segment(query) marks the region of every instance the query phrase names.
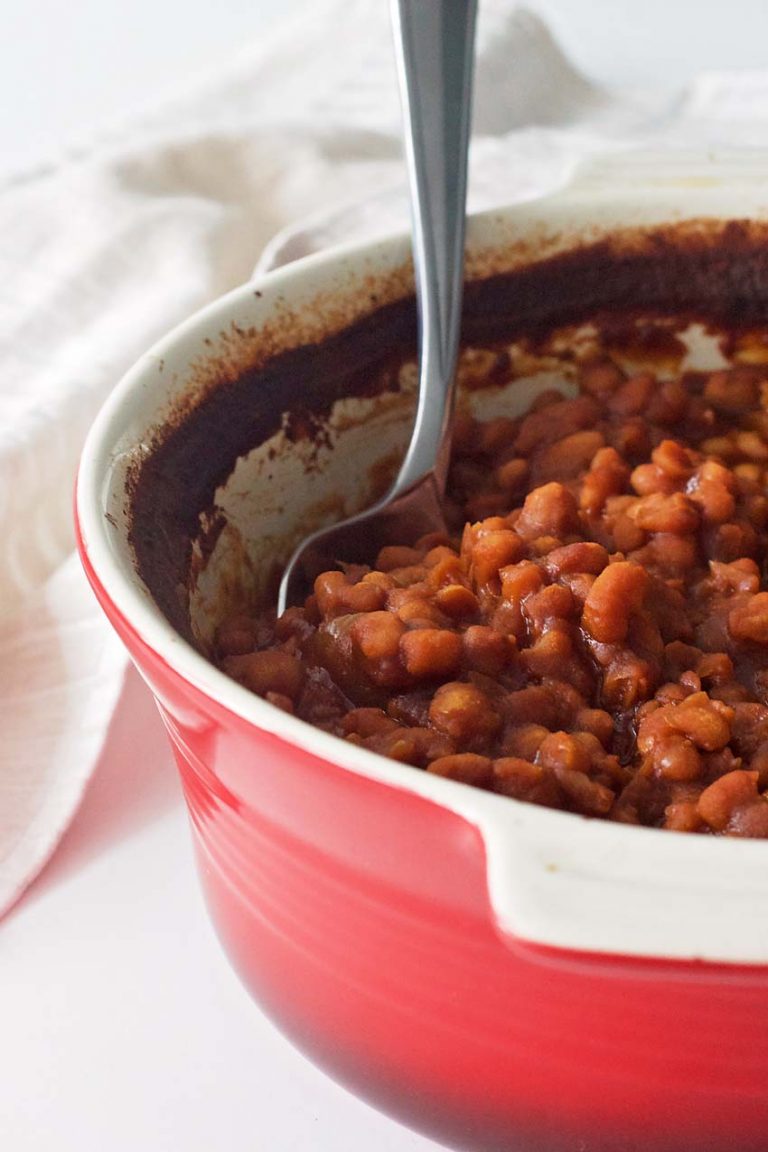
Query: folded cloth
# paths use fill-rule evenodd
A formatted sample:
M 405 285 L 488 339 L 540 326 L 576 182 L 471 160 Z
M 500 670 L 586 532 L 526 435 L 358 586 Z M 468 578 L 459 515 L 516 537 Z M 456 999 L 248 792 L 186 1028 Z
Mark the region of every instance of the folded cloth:
M 19 614 L 0 620 L 0 725 L 4 736 L 0 749 L 0 912 L 10 907 L 51 855 L 77 807 L 97 760 L 121 689 L 125 667 L 124 653 L 118 639 L 104 624 L 102 614 L 81 573 L 78 558 L 73 554 L 41 588 L 31 595 Z
M 77 460 L 89 423 L 117 378 L 152 341 L 205 302 L 258 272 L 331 244 L 406 226 L 407 209 L 400 141 L 400 116 L 386 6 L 375 0 L 325 0 L 307 5 L 297 18 L 155 113 L 32 173 L 15 177 L 0 185 L 0 531 L 0 711 L 6 720 L 0 766 L 0 913 L 10 905 L 43 864 L 72 815 L 104 739 L 122 676 L 123 658 L 87 594 L 79 571 L 67 559 L 73 547 L 70 501 Z M 581 156 L 656 142 L 759 142 L 765 138 L 766 78 L 705 77 L 682 101 L 650 93 L 608 93 L 581 76 L 563 56 L 539 18 L 508 0 L 483 0 L 479 23 L 469 207 L 533 198 L 564 183 Z

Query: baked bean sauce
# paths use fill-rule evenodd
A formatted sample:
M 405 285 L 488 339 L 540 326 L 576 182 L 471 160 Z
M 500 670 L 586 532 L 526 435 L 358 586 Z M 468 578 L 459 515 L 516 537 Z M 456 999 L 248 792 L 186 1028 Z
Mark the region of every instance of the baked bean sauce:
M 319 575 L 304 606 L 290 608 L 280 619 L 237 617 L 222 622 L 216 637 L 216 659 L 226 672 L 271 703 L 355 744 L 426 771 L 521 800 L 603 819 L 694 833 L 768 838 L 768 585 L 765 580 L 768 446 L 768 369 L 749 366 L 662 379 L 646 371 L 628 376 L 608 358 L 582 367 L 576 397 L 547 390 L 521 416 L 478 423 L 463 413 L 457 417 L 447 503 L 447 519 L 457 535 L 429 535 L 412 546 L 385 546 L 370 567 L 351 564 Z

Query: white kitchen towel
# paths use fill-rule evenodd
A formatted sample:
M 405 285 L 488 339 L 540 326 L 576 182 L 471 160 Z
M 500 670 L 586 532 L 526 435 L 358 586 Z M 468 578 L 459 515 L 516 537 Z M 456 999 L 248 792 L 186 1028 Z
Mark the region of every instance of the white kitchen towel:
M 169 327 L 252 273 L 332 243 L 406 225 L 407 217 L 397 92 L 386 5 L 380 0 L 325 0 L 313 3 L 270 37 L 243 51 L 224 72 L 198 80 L 192 90 L 148 116 L 39 169 L 0 184 L 0 600 L 0 716 L 4 718 L 0 760 L 0 913 L 9 907 L 46 860 L 70 818 L 102 746 L 121 681 L 124 660 L 72 562 L 71 496 L 77 460 L 87 428 L 104 397 L 131 362 Z M 532 198 L 564 182 L 581 156 L 653 143 L 760 143 L 765 137 L 768 83 L 763 75 L 705 77 L 683 98 L 603 91 L 580 75 L 562 55 L 539 18 L 508 0 L 483 0 L 480 11 L 469 207 Z

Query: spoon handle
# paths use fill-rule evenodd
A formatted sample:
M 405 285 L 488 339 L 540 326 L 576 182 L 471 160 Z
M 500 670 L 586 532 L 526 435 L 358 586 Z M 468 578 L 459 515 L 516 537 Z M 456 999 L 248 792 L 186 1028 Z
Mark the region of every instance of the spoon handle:
M 391 0 L 399 83 L 404 113 L 406 157 L 411 196 L 414 265 L 419 313 L 420 364 L 419 397 L 411 443 L 389 498 L 406 491 L 434 469 L 440 496 L 444 487 L 450 445 L 449 432 L 452 415 L 455 370 L 460 330 L 463 275 L 468 142 L 470 134 L 476 0 Z

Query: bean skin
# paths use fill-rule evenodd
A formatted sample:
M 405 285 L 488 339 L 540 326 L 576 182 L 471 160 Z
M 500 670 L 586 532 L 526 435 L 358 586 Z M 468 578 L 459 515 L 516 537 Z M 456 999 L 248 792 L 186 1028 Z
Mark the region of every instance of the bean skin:
M 646 570 L 626 561 L 618 561 L 604 569 L 597 577 L 591 588 L 584 606 L 582 621 L 584 627 L 599 643 L 618 643 L 626 638 L 632 613 L 641 609 L 649 584 L 649 577 Z

